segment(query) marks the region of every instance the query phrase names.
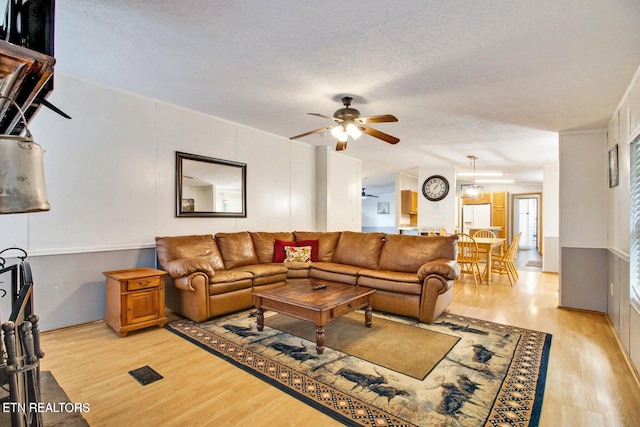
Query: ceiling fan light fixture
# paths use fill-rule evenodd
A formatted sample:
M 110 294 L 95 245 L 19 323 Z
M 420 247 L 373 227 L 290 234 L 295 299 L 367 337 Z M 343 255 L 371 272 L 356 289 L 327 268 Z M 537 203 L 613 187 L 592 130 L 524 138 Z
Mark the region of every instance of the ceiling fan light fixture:
M 342 151 L 346 149 L 346 144 L 349 138 L 356 140 L 364 133 L 375 138 L 382 140 L 390 144 L 397 144 L 400 140 L 395 137 L 368 126 L 369 124 L 378 123 L 396 122 L 399 120 L 395 116 L 388 114 L 361 117 L 360 113 L 357 109 L 349 107 L 353 97 L 345 96 L 341 98 L 344 107 L 337 110 L 332 117 L 317 113 L 307 113 L 310 115 L 327 119 L 333 119 L 336 124 L 330 125 L 288 138 L 293 140 L 310 135 L 330 131 L 333 137 L 337 139 L 338 143 L 336 147 L 336 151 Z
M 349 134 L 346 131 L 342 125 L 337 125 L 331 129 L 331 133 L 333 137 L 335 137 L 338 141 L 342 142 L 346 142 L 348 139 Z
M 358 126 L 353 123 L 350 123 L 346 125 L 346 133 L 354 139 L 354 140 L 359 138 L 362 134 L 362 132 L 358 127 Z

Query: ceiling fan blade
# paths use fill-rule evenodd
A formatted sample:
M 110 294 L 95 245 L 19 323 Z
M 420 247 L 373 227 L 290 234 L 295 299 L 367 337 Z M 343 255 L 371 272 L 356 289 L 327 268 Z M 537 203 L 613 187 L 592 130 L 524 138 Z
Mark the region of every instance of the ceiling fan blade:
M 324 131 L 328 130 L 334 127 L 336 125 L 329 125 L 331 126 L 326 126 L 322 128 L 321 128 L 311 131 L 298 135 L 288 138 L 291 140 L 297 139 L 308 135 L 316 133 L 320 133 Z
M 341 151 L 346 150 L 347 142 L 348 141 L 343 142 L 339 141 L 337 141 L 336 147 L 336 151 Z
M 356 118 L 355 121 L 363 124 L 374 123 L 393 122 L 397 122 L 398 120 L 395 116 L 388 114 L 384 115 L 381 115 L 365 117 Z
M 365 133 L 371 136 L 375 137 L 391 144 L 395 144 L 401 141 L 397 138 L 388 134 L 382 132 L 378 130 L 365 126 L 359 126 L 360 130 Z
M 335 120 L 337 120 L 333 117 L 332 117 L 318 113 L 306 113 L 309 115 L 315 116 L 328 119 Z

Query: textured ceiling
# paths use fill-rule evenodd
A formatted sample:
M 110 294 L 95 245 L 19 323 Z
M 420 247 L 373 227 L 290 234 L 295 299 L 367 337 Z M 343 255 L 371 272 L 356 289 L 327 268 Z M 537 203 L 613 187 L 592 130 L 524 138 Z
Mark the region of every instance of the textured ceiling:
M 363 159 L 367 178 L 422 166 L 470 168 L 467 155 L 477 155 L 476 170 L 501 170 L 518 182 L 541 182 L 543 165 L 557 163 L 557 131 L 605 127 L 640 63 L 640 0 L 490 0 L 486 1 L 396 0 L 339 1 L 173 0 L 61 0 L 56 4 L 56 71 L 170 102 L 288 138 L 332 123 L 305 113 L 314 112 L 331 116 L 341 106 L 337 100 L 341 94 L 354 95 L 354 105 L 363 115 L 394 114 L 400 122 L 371 125 L 401 139 L 395 147 L 366 135 L 348 145 L 347 155 Z M 300 139 L 308 144 L 335 146 L 335 141 L 329 133 Z

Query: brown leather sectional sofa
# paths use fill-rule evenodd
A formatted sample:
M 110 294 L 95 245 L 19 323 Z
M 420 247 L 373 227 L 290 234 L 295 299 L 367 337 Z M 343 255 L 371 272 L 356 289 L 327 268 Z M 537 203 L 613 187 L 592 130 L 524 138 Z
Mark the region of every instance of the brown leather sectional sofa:
M 166 304 L 171 310 L 197 322 L 252 307 L 252 288 L 266 289 L 285 285 L 289 281 L 312 278 L 363 286 L 376 289 L 372 305 L 375 310 L 416 318 L 423 322 L 432 323 L 452 301 L 453 282 L 461 272 L 456 260 L 457 235 L 429 237 L 379 233 L 337 232 L 242 232 L 156 238 L 157 255 L 160 266 L 169 273 L 170 278 L 166 288 Z M 312 245 L 313 262 L 274 262 L 274 254 L 278 255 L 284 244 L 303 241 Z

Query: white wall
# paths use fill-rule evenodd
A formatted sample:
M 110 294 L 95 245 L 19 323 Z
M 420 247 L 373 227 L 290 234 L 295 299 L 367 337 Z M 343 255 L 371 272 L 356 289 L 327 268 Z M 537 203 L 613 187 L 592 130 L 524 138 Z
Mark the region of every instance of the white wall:
M 559 174 L 558 165 L 550 165 L 544 167 L 542 200 L 543 232 L 543 271 L 548 272 L 559 272 L 559 259 L 560 255 L 559 234 Z
M 69 121 L 43 107 L 29 126 L 36 140 L 45 150 L 44 162 L 48 196 L 51 206 L 50 212 L 0 216 L 0 248 L 18 246 L 28 251 L 34 272 L 36 313 L 41 316 L 44 330 L 100 319 L 104 314 L 104 271 L 154 264 L 155 236 L 211 233 L 250 230 L 274 231 L 300 229 L 313 230 L 315 225 L 315 147 L 151 99 L 78 80 L 56 73 L 55 90 L 48 100 L 74 118 Z M 175 213 L 175 150 L 247 163 L 247 218 L 176 218 Z M 96 253 L 87 265 L 87 254 Z
M 608 185 L 606 135 L 604 130 L 576 132 L 561 132 L 560 137 L 559 152 L 560 166 L 559 175 L 560 185 L 559 189 L 560 213 L 561 246 L 566 247 L 595 248 L 605 248 L 607 244 L 607 193 Z
M 362 161 L 348 156 L 341 152 L 337 152 L 330 147 L 318 147 L 316 154 L 316 180 L 317 190 L 316 229 L 322 231 L 339 231 L 343 230 L 356 231 L 361 231 L 362 225 L 362 205 L 361 201 L 362 183 Z

